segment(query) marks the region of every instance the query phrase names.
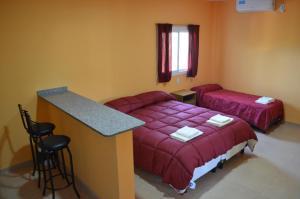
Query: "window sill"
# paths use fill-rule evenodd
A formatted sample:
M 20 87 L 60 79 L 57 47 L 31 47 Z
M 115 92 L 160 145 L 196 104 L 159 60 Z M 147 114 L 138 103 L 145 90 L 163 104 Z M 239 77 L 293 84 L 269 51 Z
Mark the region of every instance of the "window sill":
M 173 76 L 186 75 L 187 73 L 187 71 L 175 71 L 173 72 L 172 73 L 172 78 Z

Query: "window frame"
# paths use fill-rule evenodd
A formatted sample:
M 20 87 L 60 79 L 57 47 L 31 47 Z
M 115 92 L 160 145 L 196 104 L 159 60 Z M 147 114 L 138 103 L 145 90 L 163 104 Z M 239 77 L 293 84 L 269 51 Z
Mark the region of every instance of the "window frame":
M 172 64 L 172 76 L 182 75 L 187 73 L 188 67 L 188 65 L 186 69 L 179 69 L 179 60 L 180 38 L 179 33 L 182 32 L 187 32 L 188 34 L 188 29 L 187 25 L 173 25 L 172 28 L 172 35 L 175 31 L 175 33 L 178 33 L 178 41 L 177 58 L 177 70 L 175 71 L 173 71 L 173 61 Z M 173 54 L 172 52 L 172 56 L 173 58 Z M 187 44 L 189 45 L 189 43 Z M 189 46 L 187 47 L 189 48 Z

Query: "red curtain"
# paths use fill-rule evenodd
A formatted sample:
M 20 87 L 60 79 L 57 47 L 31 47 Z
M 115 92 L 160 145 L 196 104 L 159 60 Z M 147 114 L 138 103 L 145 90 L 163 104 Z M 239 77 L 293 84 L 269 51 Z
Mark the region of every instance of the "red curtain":
M 188 62 L 188 66 L 187 77 L 194 77 L 197 75 L 198 65 L 199 46 L 199 25 L 188 25 L 189 39 L 189 43 Z
M 158 42 L 158 66 L 158 82 L 166 82 L 170 81 L 172 74 L 172 48 L 171 43 L 172 45 L 172 37 L 171 39 L 172 31 L 172 24 L 157 24 L 157 28 L 158 36 L 157 40 Z

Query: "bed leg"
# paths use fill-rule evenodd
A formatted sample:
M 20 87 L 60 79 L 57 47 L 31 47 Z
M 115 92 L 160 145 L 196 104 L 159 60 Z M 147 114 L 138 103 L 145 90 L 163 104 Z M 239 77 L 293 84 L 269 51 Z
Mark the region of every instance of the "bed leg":
M 242 154 L 244 154 L 244 149 L 245 151 L 244 147 L 240 152 Z
M 218 163 L 218 167 L 219 169 L 223 169 L 223 168 L 225 161 L 223 161 L 225 160 L 221 161 Z
M 213 173 L 217 172 L 216 171 L 216 167 L 210 171 Z
M 186 192 L 187 194 L 187 190 L 186 190 L 183 192 L 179 193 L 179 195 L 183 196 Z

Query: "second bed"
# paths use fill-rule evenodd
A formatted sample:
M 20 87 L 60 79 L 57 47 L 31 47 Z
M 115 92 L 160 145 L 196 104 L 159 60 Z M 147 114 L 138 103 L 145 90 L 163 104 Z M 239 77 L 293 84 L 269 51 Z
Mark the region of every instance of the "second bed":
M 224 89 L 218 84 L 208 84 L 206 85 L 198 86 L 190 89 L 197 92 L 197 105 L 203 107 L 218 111 L 232 115 L 234 115 L 246 121 L 251 125 L 259 129 L 264 132 L 268 131 L 270 127 L 274 124 L 278 123 L 283 120 L 284 114 L 283 102 L 275 98 L 274 102 L 267 104 L 260 104 L 256 102 L 261 96 L 238 92 L 230 90 Z

